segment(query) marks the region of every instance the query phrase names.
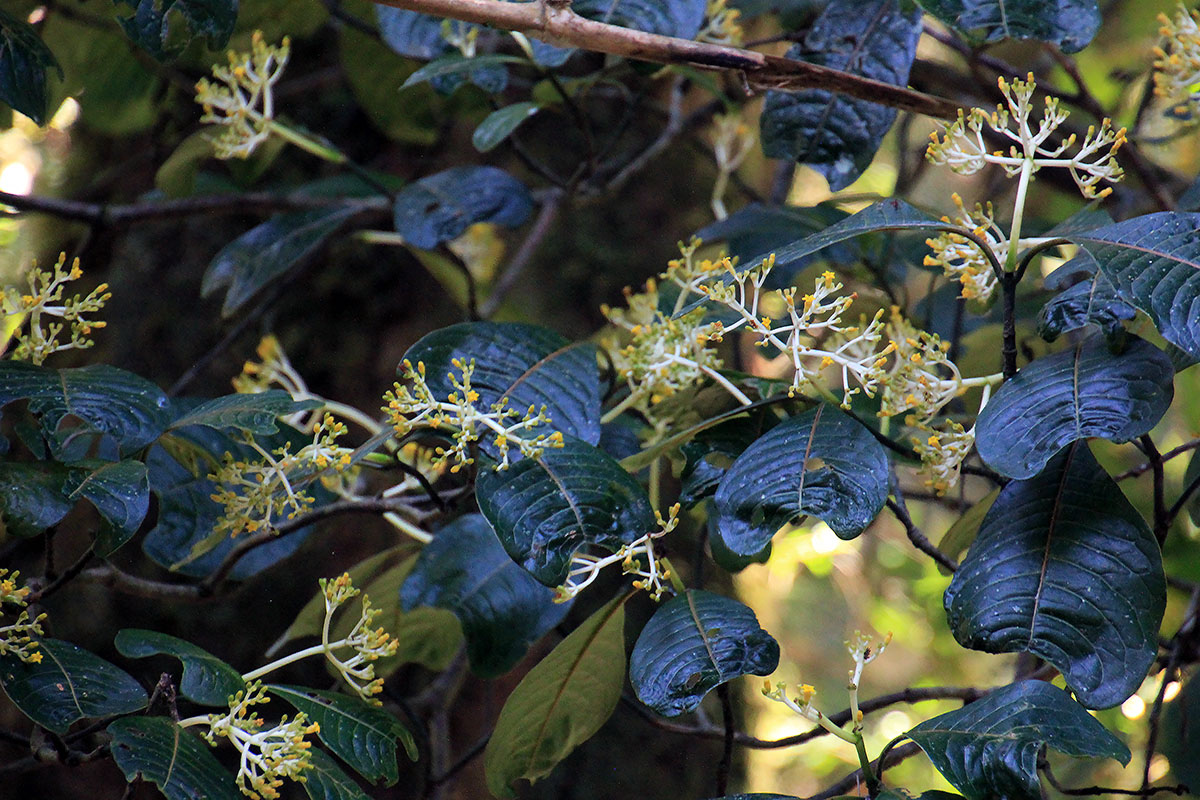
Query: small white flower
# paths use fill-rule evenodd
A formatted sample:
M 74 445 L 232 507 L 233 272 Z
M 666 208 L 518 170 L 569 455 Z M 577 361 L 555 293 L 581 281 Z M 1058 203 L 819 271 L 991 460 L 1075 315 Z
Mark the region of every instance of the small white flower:
M 220 136 L 212 140 L 217 158 L 248 158 L 256 148 L 270 137 L 275 113 L 273 97 L 273 85 L 280 79 L 289 55 L 290 41 L 286 36 L 279 46 L 266 45 L 260 30 L 252 35 L 251 51 L 247 53 L 228 52 L 229 67 L 214 66 L 212 73 L 218 82 L 201 79 L 196 85 L 196 101 L 205 109 L 201 121 L 224 127 Z
M 1165 47 L 1155 47 L 1155 94 L 1166 99 L 1174 105 L 1173 111 L 1177 116 L 1191 117 L 1200 112 L 1200 11 L 1188 11 L 1181 2 L 1173 19 L 1161 13 L 1158 20 L 1163 24 L 1159 32 L 1166 38 Z

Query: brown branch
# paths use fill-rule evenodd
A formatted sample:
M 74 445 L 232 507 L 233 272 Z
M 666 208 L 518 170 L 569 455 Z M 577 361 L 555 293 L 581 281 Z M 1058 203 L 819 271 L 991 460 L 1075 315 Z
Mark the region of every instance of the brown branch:
M 932 543 L 913 521 L 907 507 L 904 496 L 900 488 L 899 482 L 893 477 L 892 493 L 896 499 L 887 499 L 886 504 L 903 526 L 910 541 L 919 550 L 932 558 L 943 568 L 952 573 L 958 569 L 958 563 Z
M 819 88 L 935 117 L 954 118 L 959 107 L 950 101 L 905 88 L 798 60 L 767 55 L 755 51 L 653 34 L 583 18 L 571 10 L 568 2 L 508 2 L 504 0 L 373 0 L 380 4 L 520 32 L 558 46 L 578 48 L 662 64 L 685 65 L 705 69 L 741 71 L 752 89 L 797 89 Z
M 1138 476 L 1153 469 L 1156 463 L 1162 463 L 1186 452 L 1200 448 L 1200 438 L 1196 438 L 1162 454 L 1155 461 L 1148 461 L 1127 470 L 1115 476 L 1115 480 L 1119 481 Z
M 519 247 L 513 258 L 499 277 L 479 311 L 481 318 L 486 319 L 496 312 L 515 285 L 554 224 L 566 199 L 566 194 L 559 190 L 548 194 L 544 202 L 531 230 Z

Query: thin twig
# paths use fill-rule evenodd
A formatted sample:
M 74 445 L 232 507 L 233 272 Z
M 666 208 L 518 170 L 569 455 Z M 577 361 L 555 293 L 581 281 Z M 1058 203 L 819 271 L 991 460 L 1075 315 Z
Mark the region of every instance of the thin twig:
M 94 544 L 89 546 L 79 558 L 49 584 L 33 593 L 27 598 L 28 602 L 35 603 L 40 601 L 56 592 L 82 572 L 94 557 Z
M 908 538 L 917 549 L 933 558 L 937 563 L 949 572 L 955 572 L 959 563 L 947 555 L 931 542 L 913 521 L 909 512 L 902 491 L 893 473 L 892 480 L 892 493 L 895 499 L 890 498 L 886 501 L 888 507 L 905 528 Z
M 716 795 L 721 796 L 726 795 L 732 766 L 736 730 L 733 715 L 733 709 L 728 683 L 717 686 L 717 692 L 721 705 L 722 712 L 723 742 L 722 755 L 717 767 L 716 778 Z
M 1158 459 L 1159 463 L 1168 461 L 1184 453 L 1200 448 L 1200 437 L 1189 441 L 1160 455 Z M 1138 476 L 1154 468 L 1154 462 L 1148 461 L 1115 475 L 1115 480 L 1119 481 Z
M 499 277 L 491 291 L 479 310 L 480 317 L 486 319 L 496 312 L 509 293 L 514 287 L 556 220 L 567 195 L 559 190 L 547 193 L 534 224 L 509 263 Z

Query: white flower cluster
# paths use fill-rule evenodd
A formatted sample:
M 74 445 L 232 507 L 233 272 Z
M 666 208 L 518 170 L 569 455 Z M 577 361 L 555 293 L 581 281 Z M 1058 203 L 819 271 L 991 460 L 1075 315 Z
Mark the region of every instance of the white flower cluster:
M 948 231 L 925 241 L 934 253 L 925 257 L 924 265 L 941 268 L 946 276 L 961 283 L 961 297 L 987 302 L 991 297 L 998 282 L 995 270 L 978 243 L 958 233 Z M 1008 256 L 1009 244 L 1006 234 L 995 222 L 993 206 L 990 202 L 984 207 L 977 203 L 974 212 L 967 210 L 960 196 L 955 192 L 952 197 L 957 209 L 955 217 L 943 216 L 944 222 L 970 229 L 976 236 L 985 241 L 998 263 L 1003 264 Z
M 214 66 L 212 72 L 217 82 L 201 79 L 196 85 L 196 101 L 205 110 L 200 122 L 212 123 L 225 128 L 220 135 L 212 140 L 217 158 L 248 158 L 256 148 L 270 137 L 275 114 L 273 88 L 281 76 L 289 55 L 290 42 L 286 36 L 278 47 L 266 44 L 261 32 L 255 31 L 252 37 L 251 51 L 247 53 L 228 52 L 229 67 Z
M 570 571 L 564 584 L 556 588 L 555 602 L 565 602 L 573 598 L 597 579 L 601 571 L 612 564 L 621 563 L 623 574 L 634 575 L 633 589 L 646 590 L 654 601 L 658 601 L 668 591 L 672 575 L 669 566 L 660 562 L 660 558 L 656 555 L 654 541 L 673 531 L 678 524 L 679 503 L 677 503 L 670 508 L 666 520 L 656 511 L 658 528 L 628 544 L 611 554 L 600 556 L 577 552 L 572 558 Z
M 1154 77 L 1155 94 L 1173 103 L 1173 112 L 1180 117 L 1193 117 L 1200 113 L 1200 11 L 1189 11 L 1181 2 L 1173 19 L 1161 13 L 1158 20 L 1163 24 L 1159 32 L 1166 38 L 1165 47 L 1155 47 Z
M 382 611 L 371 606 L 368 596 L 362 595 L 362 608 L 360 618 L 347 636 L 330 643 L 330 626 L 334 613 L 349 600 L 361 594 L 361 590 L 354 588 L 348 572 L 335 579 L 321 579 L 320 583 L 324 596 L 326 616 L 322 631 L 322 646 L 327 660 L 357 694 L 368 702 L 379 705 L 374 696 L 382 692 L 383 680 L 375 676 L 373 661 L 395 655 L 400 643 L 381 627 L 370 627 L 373 621 Z M 341 657 L 336 651 L 348 647 L 354 653 L 347 658 Z
M 52 270 L 38 269 L 35 263 L 28 276 L 29 289 L 25 294 L 13 287 L 5 287 L 0 293 L 0 354 L 14 338 L 17 343 L 11 358 L 40 365 L 53 353 L 74 349 L 87 349 L 95 343 L 88 337 L 94 329 L 104 328 L 108 323 L 85 317 L 99 311 L 111 297 L 107 284 L 102 283 L 85 297 L 78 295 L 64 299 L 65 285 L 82 277 L 79 259 L 74 259 L 67 270 L 65 252 L 59 256 Z M 70 342 L 60 343 L 58 338 L 66 325 L 70 325 Z

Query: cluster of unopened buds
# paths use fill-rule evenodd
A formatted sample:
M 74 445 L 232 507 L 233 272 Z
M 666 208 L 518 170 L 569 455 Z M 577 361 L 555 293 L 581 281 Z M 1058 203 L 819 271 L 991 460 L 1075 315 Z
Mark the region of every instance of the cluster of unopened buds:
M 41 663 L 43 655 L 38 649 L 38 643 L 34 637 L 45 635 L 40 624 L 47 616 L 43 612 L 34 619 L 25 608 L 31 591 L 27 586 L 19 586 L 19 573 L 0 568 L 0 656 L 13 655 L 22 661 L 34 664 Z M 12 612 L 3 607 L 11 605 L 20 608 L 15 620 L 6 624 L 3 615 Z
M 1189 11 L 1181 2 L 1173 19 L 1161 13 L 1158 18 L 1161 23 L 1160 33 L 1166 40 L 1163 46 L 1155 48 L 1154 76 L 1155 94 L 1165 99 L 1172 104 L 1172 113 L 1178 117 L 1191 119 L 1200 113 L 1200 11 Z
M 93 330 L 105 328 L 106 322 L 89 317 L 102 309 L 111 296 L 107 284 L 102 283 L 87 295 L 64 298 L 66 284 L 82 277 L 79 259 L 74 259 L 68 268 L 65 252 L 59 258 L 51 270 L 39 269 L 35 263 L 29 272 L 27 293 L 11 287 L 0 290 L 0 353 L 14 338 L 16 343 L 11 356 L 14 360 L 31 362 L 40 365 L 53 353 L 74 349 L 86 349 L 95 344 L 89 337 Z M 69 326 L 70 341 L 60 343 L 59 336 Z
M 275 114 L 273 88 L 281 76 L 288 59 L 290 43 L 286 36 L 279 46 L 267 45 L 260 31 L 253 34 L 250 53 L 228 52 L 228 66 L 214 66 L 212 72 L 216 82 L 203 78 L 196 85 L 196 101 L 205 111 L 200 121 L 221 126 L 224 130 L 212 141 L 217 158 L 248 158 L 254 150 L 271 136 Z
M 562 447 L 564 442 L 561 432 L 544 432 L 551 423 L 544 407 L 529 406 L 524 412 L 510 408 L 507 396 L 492 404 L 486 411 L 477 407 L 482 397 L 471 385 L 476 362 L 455 359 L 451 362 L 458 372 L 446 374 L 453 387 L 444 399 L 436 397 L 426 381 L 426 370 L 423 361 L 414 365 L 406 359 L 402 364 L 404 384 L 397 382 L 391 391 L 385 393 L 383 410 L 398 436 L 403 437 L 420 424 L 441 432 L 448 432 L 453 445 L 448 448 L 436 447 L 434 464 L 451 463 L 450 470 L 455 473 L 474 462 L 472 446 L 484 432 L 490 436 L 497 456 L 496 470 L 507 469 L 511 462 L 510 450 L 515 447 L 521 456 L 536 458 L 548 448 Z
M 925 241 L 933 252 L 924 259 L 925 266 L 940 267 L 945 275 L 961 284 L 961 297 L 986 303 L 993 295 L 998 279 L 993 263 L 984 253 L 976 241 L 953 231 L 947 231 Z M 1008 256 L 1009 243 L 1005 233 L 995 221 L 991 201 L 985 206 L 977 203 L 973 212 L 966 208 L 960 195 L 953 193 L 952 199 L 958 209 L 954 217 L 944 216 L 943 222 L 971 230 L 977 238 L 984 241 L 995 259 L 995 263 L 1004 264 Z
M 569 574 L 565 582 L 555 590 L 555 602 L 565 602 L 573 598 L 596 580 L 603 569 L 614 564 L 621 564 L 623 574 L 636 576 L 631 585 L 634 589 L 647 591 L 653 600 L 658 601 L 670 590 L 672 576 L 669 565 L 665 564 L 655 552 L 655 541 L 674 530 L 678 523 L 680 506 L 678 502 L 669 509 L 666 519 L 656 510 L 657 529 L 623 546 L 614 553 L 602 556 L 577 552 L 572 558 Z

